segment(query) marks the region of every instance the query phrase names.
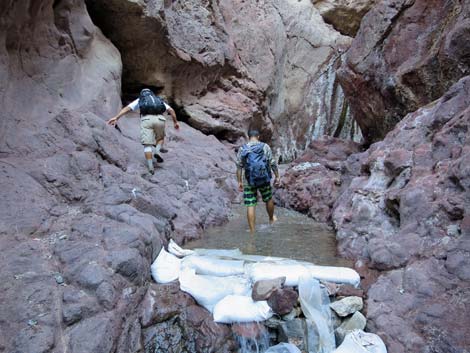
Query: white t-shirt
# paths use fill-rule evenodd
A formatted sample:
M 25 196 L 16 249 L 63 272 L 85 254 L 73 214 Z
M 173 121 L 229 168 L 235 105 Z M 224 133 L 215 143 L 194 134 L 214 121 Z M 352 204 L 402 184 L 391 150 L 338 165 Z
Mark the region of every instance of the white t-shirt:
M 128 104 L 127 108 L 128 107 L 133 111 L 139 109 L 139 98 Z M 170 106 L 164 102 L 164 104 L 167 112 L 170 108 Z

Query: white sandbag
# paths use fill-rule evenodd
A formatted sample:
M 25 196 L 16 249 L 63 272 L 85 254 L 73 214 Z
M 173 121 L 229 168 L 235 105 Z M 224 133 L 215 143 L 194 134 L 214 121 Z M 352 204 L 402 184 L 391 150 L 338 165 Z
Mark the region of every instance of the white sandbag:
M 313 351 L 319 353 L 331 353 L 336 347 L 334 334 L 332 325 L 330 325 L 331 319 L 329 305 L 329 298 L 327 293 L 322 291 L 318 280 L 314 279 L 310 274 L 306 276 L 301 276 L 299 280 L 299 298 L 302 311 L 306 318 L 308 323 L 310 322 L 314 331 L 311 332 L 310 338 L 308 344 L 309 351 Z
M 180 270 L 181 260 L 175 256 L 169 253 L 162 248 L 159 254 L 156 259 L 151 266 L 151 272 L 152 276 L 157 283 L 168 283 L 173 281 L 179 278 Z
M 290 286 L 298 286 L 299 277 L 303 275 L 308 275 L 308 271 L 306 267 L 294 261 L 285 261 L 283 262 L 265 262 L 249 264 L 245 265 L 245 272 L 250 278 L 253 283 L 260 280 L 269 280 L 284 276 L 286 279 L 285 285 Z
M 201 305 L 211 312 L 216 304 L 225 297 L 232 294 L 247 295 L 251 292 L 251 287 L 249 281 L 245 278 L 237 276 L 217 277 L 213 276 L 197 275 L 196 274 L 194 269 L 185 268 L 181 271 L 180 278 L 180 289 L 189 294 Z
M 244 262 L 237 260 L 228 260 L 220 259 L 215 257 L 203 256 L 198 256 L 189 256 L 184 258 L 182 263 L 182 267 L 195 269 L 196 274 L 218 276 L 229 276 L 240 275 L 244 274 Z
M 285 258 L 269 256 L 255 255 L 249 255 L 242 254 L 238 255 L 234 255 L 226 256 L 234 259 L 252 262 L 278 262 L 293 261 Z
M 241 256 L 243 255 L 241 251 L 238 248 L 234 249 L 210 249 L 198 248 L 193 250 L 196 255 L 203 256 L 225 257 L 233 258 L 234 257 Z
M 266 301 L 253 301 L 251 296 L 233 295 L 228 295 L 216 304 L 213 311 L 214 321 L 220 323 L 255 322 L 264 321 L 270 318 L 274 314 Z
M 266 349 L 265 353 L 301 353 L 301 352 L 295 345 L 288 343 L 280 343 L 276 345 L 271 347 L 267 350 Z
M 385 345 L 379 336 L 371 333 L 367 333 L 361 330 L 354 330 L 346 336 L 342 344 L 332 353 L 388 353 Z
M 174 255 L 181 258 L 182 257 L 188 256 L 194 254 L 194 251 L 181 248 L 177 243 L 172 240 L 174 239 L 170 239 L 170 241 L 168 245 L 168 252 L 169 252 Z
M 360 284 L 360 277 L 358 273 L 353 269 L 344 267 L 322 266 L 308 264 L 306 266 L 310 274 L 316 279 L 335 283 L 344 284 L 348 284 L 352 285 L 356 287 Z

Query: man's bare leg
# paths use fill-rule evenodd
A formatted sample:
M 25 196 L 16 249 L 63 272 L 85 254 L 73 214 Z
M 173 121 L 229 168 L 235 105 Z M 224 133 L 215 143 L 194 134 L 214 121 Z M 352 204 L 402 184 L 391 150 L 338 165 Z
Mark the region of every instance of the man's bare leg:
M 144 149 L 144 153 L 147 164 L 148 169 L 151 174 L 154 174 L 153 158 L 152 153 L 152 147 L 148 145 L 145 145 Z
M 266 202 L 266 208 L 269 218 L 270 225 L 277 221 L 277 217 L 274 214 L 274 209 L 275 207 L 273 199 L 271 198 L 270 200 Z
M 256 206 L 248 206 L 247 209 L 247 214 L 248 222 L 250 230 L 250 233 L 253 234 L 255 233 L 255 228 L 256 216 L 255 212 L 256 208 Z
M 161 150 L 163 145 L 164 139 L 160 139 L 159 141 L 158 139 L 155 149 L 155 157 L 158 163 L 159 161 L 159 163 L 163 162 L 163 160 L 159 154 L 160 154 Z

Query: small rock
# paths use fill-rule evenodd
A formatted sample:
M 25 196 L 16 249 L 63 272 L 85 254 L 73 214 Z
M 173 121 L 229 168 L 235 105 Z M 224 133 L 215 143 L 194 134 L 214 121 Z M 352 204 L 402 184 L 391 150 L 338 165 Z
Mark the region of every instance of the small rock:
M 268 301 L 269 306 L 272 308 L 273 312 L 279 315 L 285 315 L 291 312 L 296 304 L 298 297 L 298 293 L 294 289 L 290 288 L 285 288 L 283 289 L 276 289 L 269 298 Z
M 28 319 L 28 325 L 32 327 L 36 326 L 38 323 L 38 321 L 34 319 L 30 319 L 29 321 Z
M 254 283 L 252 293 L 252 300 L 257 301 L 267 300 L 272 294 L 276 289 L 281 289 L 286 280 L 286 277 L 280 277 L 270 280 L 261 280 Z
M 57 285 L 58 283 L 59 285 L 64 283 L 64 280 L 61 274 L 55 274 L 54 277 L 56 281 Z
M 96 291 L 96 293 L 99 303 L 109 310 L 110 309 L 114 306 L 115 301 L 116 297 L 116 293 L 114 288 L 113 285 L 108 282 L 102 282 L 98 287 Z
M 342 343 L 346 335 L 355 329 L 364 330 L 366 326 L 366 318 L 357 310 L 351 317 L 344 320 L 342 324 L 335 330 L 336 344 L 338 345 Z
M 268 320 L 264 321 L 264 325 L 269 328 L 274 329 L 278 329 L 281 325 L 283 322 L 283 321 L 273 316 L 274 317 L 269 318 Z
M 306 346 L 307 338 L 306 340 L 307 332 L 307 328 L 305 319 L 294 319 L 294 320 L 282 323 L 279 330 L 279 342 L 286 342 L 296 344 L 302 351 Z
M 329 296 L 333 296 L 337 295 L 338 289 L 339 291 L 339 286 L 335 283 L 328 282 L 324 282 L 322 281 L 321 283 L 327 290 Z
M 361 289 L 353 287 L 355 286 L 349 285 L 344 284 L 340 286 L 339 285 L 336 295 L 339 297 L 348 297 L 352 296 L 361 297 L 361 299 L 364 295 L 364 291 Z
M 285 321 L 290 321 L 294 319 L 299 316 L 300 316 L 301 312 L 301 309 L 299 307 L 295 307 L 291 312 L 281 317 Z
M 345 317 L 356 312 L 357 311 L 361 310 L 363 307 L 363 302 L 362 298 L 354 296 L 350 296 L 352 297 L 347 297 L 338 301 L 334 302 L 330 304 L 330 308 L 334 311 L 341 317 Z

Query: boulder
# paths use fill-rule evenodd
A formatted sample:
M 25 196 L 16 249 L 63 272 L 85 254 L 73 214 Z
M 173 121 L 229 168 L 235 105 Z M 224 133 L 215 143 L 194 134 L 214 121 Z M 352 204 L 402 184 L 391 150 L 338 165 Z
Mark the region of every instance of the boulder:
M 158 323 L 166 321 L 173 317 L 178 315 L 187 307 L 196 303 L 194 301 L 190 296 L 179 289 L 179 284 L 175 282 L 167 284 L 156 284 L 152 283 L 149 287 L 140 307 L 141 307 L 141 313 L 140 315 L 142 327 L 145 328 Z
M 271 295 L 268 299 L 268 305 L 272 308 L 273 312 L 279 315 L 285 315 L 291 312 L 294 308 L 297 303 L 298 297 L 298 293 L 294 289 L 286 287 L 288 288 L 275 289 Z
M 334 302 L 330 304 L 330 308 L 338 315 L 341 317 L 345 317 L 356 312 L 363 309 L 363 302 L 362 298 L 358 297 L 347 297 L 340 300 Z
M 346 335 L 356 329 L 360 330 L 364 330 L 366 326 L 366 319 L 358 310 L 350 317 L 344 320 L 339 327 L 335 329 L 336 344 L 339 345 L 342 343 Z
M 265 300 L 269 299 L 273 292 L 277 290 L 277 289 L 281 289 L 286 280 L 286 277 L 280 277 L 275 279 L 269 280 L 260 280 L 255 282 L 253 286 L 252 293 L 252 299 L 255 301 Z

